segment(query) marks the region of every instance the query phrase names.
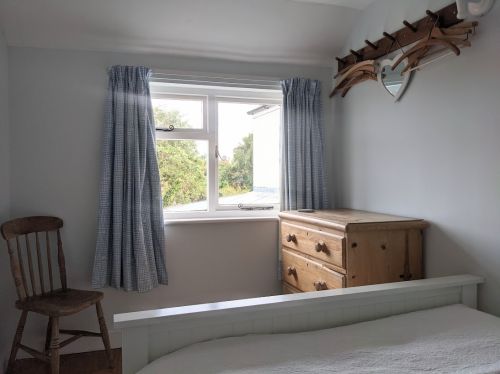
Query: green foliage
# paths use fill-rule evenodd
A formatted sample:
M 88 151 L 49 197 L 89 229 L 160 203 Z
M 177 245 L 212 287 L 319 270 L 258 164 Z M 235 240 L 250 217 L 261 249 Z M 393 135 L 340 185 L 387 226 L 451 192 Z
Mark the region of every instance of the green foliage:
M 163 206 L 166 207 L 206 200 L 207 196 L 207 158 L 198 152 L 195 141 L 189 140 L 157 140 L 157 154 L 163 201 Z M 253 135 L 249 133 L 234 150 L 232 160 L 219 161 L 219 176 L 220 196 L 227 196 L 239 194 L 251 191 L 253 186 Z M 187 128 L 188 124 L 177 111 L 165 111 L 159 108 L 154 108 L 155 119 L 157 128 L 168 128 L 171 124 L 176 128 Z
M 248 192 L 252 190 L 253 186 L 253 134 L 250 134 L 243 138 L 243 143 L 238 145 L 234 150 L 233 156 L 232 160 L 227 160 L 219 162 L 219 182 L 220 196 L 228 196 Z
M 169 128 L 170 125 L 172 125 L 176 128 L 189 128 L 188 122 L 182 119 L 182 117 L 178 111 L 165 111 L 160 108 L 156 107 L 154 109 L 154 115 L 156 126 L 156 128 Z
M 207 159 L 198 153 L 195 141 L 189 140 L 157 140 L 157 154 L 160 176 L 163 205 L 165 207 L 199 201 L 206 199 L 207 183 Z M 155 118 L 158 127 L 167 127 L 172 124 L 175 128 L 187 127 L 187 125 L 178 112 L 174 111 L 167 112 L 155 107 Z

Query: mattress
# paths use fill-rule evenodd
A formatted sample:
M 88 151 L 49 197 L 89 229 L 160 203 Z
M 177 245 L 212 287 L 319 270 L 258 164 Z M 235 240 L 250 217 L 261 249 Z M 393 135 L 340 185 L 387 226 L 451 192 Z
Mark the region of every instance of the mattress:
M 154 361 L 138 373 L 142 374 L 183 374 L 212 373 L 255 374 L 271 373 L 275 374 L 314 373 L 356 373 L 500 373 L 500 318 L 460 305 L 442 307 L 329 329 L 299 333 L 287 334 L 253 335 L 220 339 L 196 344 L 169 354 Z

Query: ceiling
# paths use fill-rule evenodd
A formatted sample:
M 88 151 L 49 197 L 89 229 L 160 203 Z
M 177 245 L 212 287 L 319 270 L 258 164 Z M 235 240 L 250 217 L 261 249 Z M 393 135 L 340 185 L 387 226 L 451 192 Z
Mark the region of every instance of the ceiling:
M 0 0 L 0 22 L 9 45 L 48 48 L 93 50 L 169 54 L 265 62 L 280 62 L 332 66 L 336 51 L 340 50 L 350 31 L 356 15 L 373 0 L 140 0 Z
M 376 0 L 293 0 L 295 1 L 307 3 L 314 3 L 332 5 L 343 6 L 361 10 L 365 8 L 369 5 L 375 1 Z

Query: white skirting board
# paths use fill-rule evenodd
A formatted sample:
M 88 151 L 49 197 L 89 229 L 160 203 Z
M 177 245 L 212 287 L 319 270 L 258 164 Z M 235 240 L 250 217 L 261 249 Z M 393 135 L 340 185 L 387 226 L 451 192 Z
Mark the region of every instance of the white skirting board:
M 218 338 L 251 334 L 286 333 L 323 329 L 400 314 L 413 311 L 460 303 L 473 308 L 477 307 L 477 285 L 485 281 L 482 277 L 470 275 L 459 275 L 445 277 L 332 290 L 327 291 L 275 296 L 152 310 L 114 315 L 114 328 L 122 330 L 122 368 L 124 374 L 133 374 L 155 359 L 178 349 L 195 343 Z

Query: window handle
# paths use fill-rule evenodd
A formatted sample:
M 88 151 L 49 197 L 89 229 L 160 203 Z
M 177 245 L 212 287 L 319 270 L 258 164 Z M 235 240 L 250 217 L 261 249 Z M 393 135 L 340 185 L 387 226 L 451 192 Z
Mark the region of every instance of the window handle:
M 157 131 L 170 132 L 175 130 L 175 128 L 173 124 L 169 124 L 168 127 L 156 127 L 155 130 Z
M 273 210 L 274 208 L 274 206 L 270 205 L 245 205 L 239 202 L 238 207 L 241 210 L 249 210 L 247 211 L 254 210 Z
M 217 144 L 215 147 L 215 155 L 216 159 L 220 159 L 222 161 L 227 161 L 227 158 L 222 156 L 219 151 L 219 148 Z

